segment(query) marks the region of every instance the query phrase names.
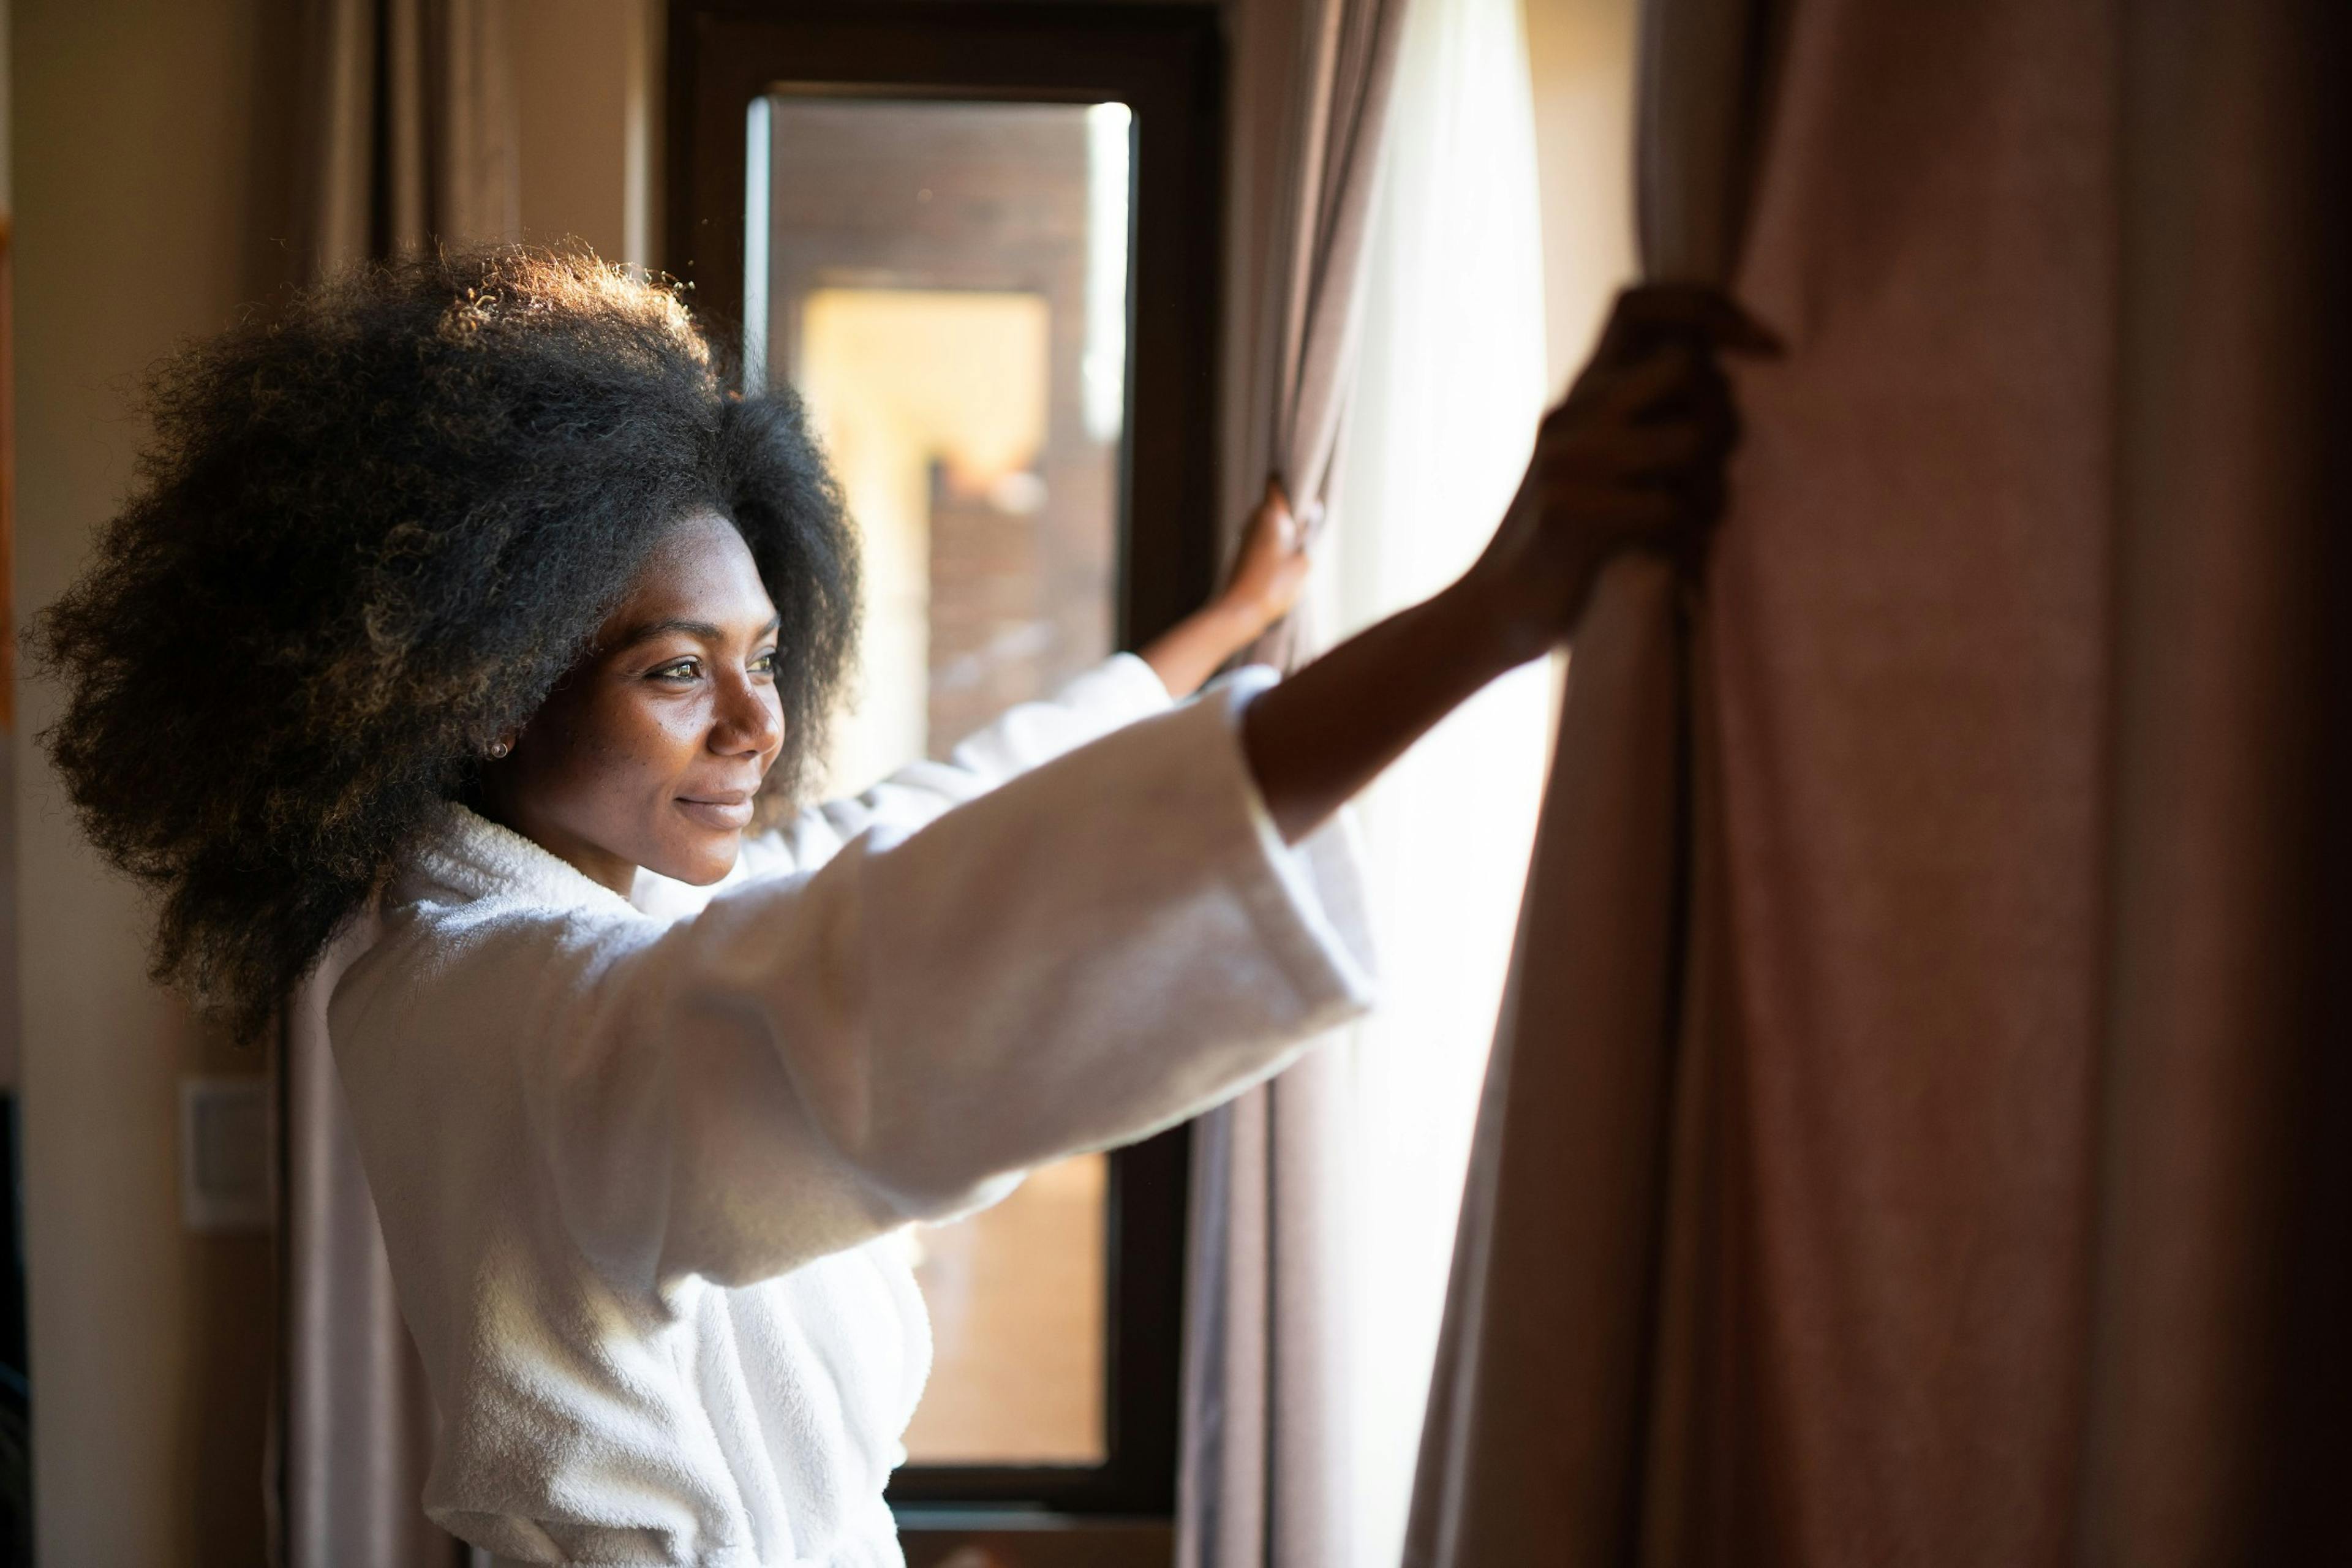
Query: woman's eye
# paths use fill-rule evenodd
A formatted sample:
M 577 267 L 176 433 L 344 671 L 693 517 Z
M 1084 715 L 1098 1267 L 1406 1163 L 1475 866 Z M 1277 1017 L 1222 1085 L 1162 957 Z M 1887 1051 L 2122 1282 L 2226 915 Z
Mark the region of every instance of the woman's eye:
M 776 653 L 772 648 L 757 656 L 751 660 L 749 668 L 753 673 L 772 676 L 776 669 Z
M 683 658 L 657 668 L 650 673 L 656 678 L 675 680 L 691 680 L 699 673 L 698 660 L 691 658 Z

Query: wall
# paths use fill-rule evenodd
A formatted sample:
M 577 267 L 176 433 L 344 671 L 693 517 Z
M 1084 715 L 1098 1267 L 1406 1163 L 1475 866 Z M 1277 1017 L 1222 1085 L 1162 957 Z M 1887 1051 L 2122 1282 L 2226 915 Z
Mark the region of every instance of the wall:
M 65 1568 L 135 1568 L 196 1561 L 258 1562 L 259 1401 L 268 1373 L 269 1251 L 265 1235 L 194 1238 L 180 1228 L 176 1191 L 176 1084 L 183 1071 L 259 1069 L 259 1057 L 204 1037 L 144 976 L 144 922 L 138 895 L 85 848 L 29 736 L 55 712 L 49 688 L 24 681 L 17 739 L 22 1055 L 37 1525 L 41 1562 Z M 141 370 L 183 336 L 216 330 L 278 279 L 284 255 L 257 215 L 283 210 L 285 137 L 261 109 L 288 30 L 278 6 L 248 0 L 18 0 L 13 20 L 18 511 L 16 605 L 20 617 L 54 596 L 81 563 L 92 532 L 127 486 L 140 427 L 126 407 Z
M 659 0 L 509 0 L 509 36 L 520 117 L 520 186 L 524 238 L 534 244 L 583 241 L 605 259 L 643 266 L 652 262 L 659 192 L 655 137 L 660 126 L 664 7 Z
M 16 910 L 13 754 L 5 737 L 16 727 L 14 700 L 14 631 L 5 602 L 0 605 L 0 1092 L 13 1093 L 19 1086 L 19 1066 L 15 921 Z M 8 9 L 6 0 L 0 0 L 0 292 L 13 298 L 13 257 L 10 251 L 13 197 L 9 183 Z M 0 588 L 9 582 L 13 559 L 15 418 L 6 395 L 14 386 L 0 390 Z M 7 314 L 8 299 L 0 299 L 0 374 L 13 383 L 13 325 Z
M 269 1237 L 190 1236 L 179 1224 L 177 1094 L 184 1073 L 261 1071 L 260 1056 L 209 1037 L 144 975 L 145 915 L 139 894 L 86 848 L 31 736 L 55 713 L 53 692 L 21 677 L 16 752 L 21 890 L 22 1066 L 38 1552 L 47 1568 L 249 1567 L 264 1561 L 263 1436 L 275 1345 Z M 183 338 L 220 329 L 288 277 L 296 0 L 13 0 L 10 126 L 16 224 L 18 530 L 15 607 L 21 619 L 68 583 L 127 485 L 144 427 L 133 410 L 141 371 Z M 609 258 L 644 260 L 654 191 L 643 133 L 656 124 L 654 0 L 516 0 L 510 17 L 521 104 L 524 220 L 530 238 L 582 237 Z

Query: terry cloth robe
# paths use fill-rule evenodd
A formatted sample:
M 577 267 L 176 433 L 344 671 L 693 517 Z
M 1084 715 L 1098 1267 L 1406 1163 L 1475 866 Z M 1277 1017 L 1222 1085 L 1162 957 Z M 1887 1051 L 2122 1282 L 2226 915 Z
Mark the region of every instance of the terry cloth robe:
M 424 1507 L 452 1533 L 514 1562 L 748 1568 L 895 1568 L 903 1562 L 882 1492 L 929 1367 L 929 1326 L 896 1229 L 968 1212 L 1003 1197 L 1028 1167 L 1162 1130 L 1276 1072 L 1310 1038 L 1363 1010 L 1370 990 L 1353 882 L 1330 847 L 1283 846 L 1242 758 L 1236 716 L 1272 672 L 1247 669 L 1173 710 L 1148 665 L 1121 655 L 1048 703 L 1024 705 L 956 751 L 747 844 L 739 868 L 701 909 L 675 883 L 625 900 L 525 839 L 456 805 L 387 890 L 376 936 L 334 989 L 328 1025 L 405 1318 L 422 1353 L 441 1425 Z

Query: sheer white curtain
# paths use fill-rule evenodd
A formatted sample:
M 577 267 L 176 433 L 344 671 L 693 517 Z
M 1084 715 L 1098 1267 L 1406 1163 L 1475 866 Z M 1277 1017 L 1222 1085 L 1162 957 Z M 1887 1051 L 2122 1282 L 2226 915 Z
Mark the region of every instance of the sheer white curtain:
M 1319 623 L 1348 632 L 1442 587 L 1476 555 L 1514 490 L 1546 400 L 1544 302 L 1533 114 L 1518 0 L 1415 0 L 1408 14 L 1392 108 L 1384 195 L 1371 240 L 1361 356 L 1336 486 L 1347 508 L 1318 581 Z M 1381 942 L 1384 1005 L 1350 1049 L 1350 1380 L 1359 1568 L 1392 1568 L 1398 1560 L 1466 1157 L 1540 794 L 1553 696 L 1551 667 L 1525 668 L 1475 698 L 1392 770 L 1362 803 L 1368 879 Z

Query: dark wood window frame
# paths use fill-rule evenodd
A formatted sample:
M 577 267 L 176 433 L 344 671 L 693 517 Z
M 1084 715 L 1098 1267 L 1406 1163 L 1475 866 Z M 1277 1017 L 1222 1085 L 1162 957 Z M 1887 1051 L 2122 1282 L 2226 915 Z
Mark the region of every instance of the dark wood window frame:
M 1205 600 L 1216 564 L 1214 438 L 1223 140 L 1223 47 L 1214 6 L 984 0 L 672 0 L 669 34 L 667 269 L 690 285 L 697 313 L 719 325 L 741 321 L 746 115 L 752 99 L 778 89 L 837 96 L 1128 103 L 1136 125 L 1128 407 L 1118 571 L 1118 646 L 1139 646 Z M 1109 1166 L 1106 1381 L 1108 1461 L 1099 1467 L 907 1467 L 890 1484 L 893 1504 L 1164 1519 L 1173 1513 L 1189 1131 L 1180 1128 L 1113 1154 Z

